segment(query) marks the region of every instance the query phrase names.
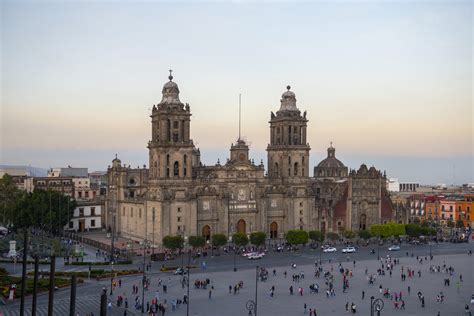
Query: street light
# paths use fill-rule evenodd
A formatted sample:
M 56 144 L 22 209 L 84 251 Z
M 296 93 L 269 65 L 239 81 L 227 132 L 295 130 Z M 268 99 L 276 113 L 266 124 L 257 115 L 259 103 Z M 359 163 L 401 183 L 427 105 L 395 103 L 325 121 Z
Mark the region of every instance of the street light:
M 233 258 L 233 266 L 234 264 L 233 271 L 235 272 L 237 271 L 236 264 L 236 250 L 234 245 L 233 250 L 234 253 Z M 233 242 L 232 241 L 232 236 L 229 236 L 229 243 Z
M 145 269 L 146 259 L 146 249 L 147 241 L 146 238 L 143 242 L 143 268 L 142 287 L 142 301 L 141 312 L 144 313 L 144 294 L 146 279 Z
M 377 316 L 380 316 L 381 309 L 382 311 L 384 307 L 384 303 L 382 299 L 378 298 L 374 300 L 374 296 L 371 296 L 371 307 L 370 305 L 371 316 L 374 316 L 374 312 L 377 311 Z

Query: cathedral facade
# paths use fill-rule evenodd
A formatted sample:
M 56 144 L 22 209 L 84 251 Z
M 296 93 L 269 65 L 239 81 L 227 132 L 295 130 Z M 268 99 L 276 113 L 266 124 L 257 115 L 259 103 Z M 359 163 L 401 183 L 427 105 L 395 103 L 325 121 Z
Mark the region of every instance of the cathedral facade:
M 148 143 L 149 159 L 149 168 L 135 168 L 125 165 L 116 157 L 108 168 L 108 186 L 106 204 L 106 224 L 123 237 L 141 241 L 145 239 L 158 246 L 165 235 L 180 235 L 185 237 L 202 234 L 208 241 L 216 232 L 229 236 L 237 232 L 249 233 L 262 230 L 270 238 L 283 238 L 285 232 L 291 229 L 318 230 L 325 232 L 338 232 L 344 229 L 357 230 L 368 228 L 372 224 L 390 221 L 394 217 L 386 185 L 386 176 L 373 167 L 369 168 L 363 165 L 357 170 L 350 170 L 335 157 L 335 148 L 331 145 L 328 149 L 328 156 L 314 168 L 314 176 L 310 176 L 309 156 L 310 148 L 307 136 L 307 116 L 297 108 L 295 95 L 288 86 L 282 96 L 280 108 L 270 116 L 270 140 L 267 149 L 267 173 L 262 162 L 257 165 L 249 155 L 249 148 L 245 141 L 239 137 L 231 146 L 228 161 L 211 166 L 205 166 L 201 163 L 199 150 L 194 144 L 190 134 L 191 112 L 189 104 L 180 102 L 178 86 L 170 75 L 162 90 L 162 101 L 153 106 L 151 116 L 151 139 Z

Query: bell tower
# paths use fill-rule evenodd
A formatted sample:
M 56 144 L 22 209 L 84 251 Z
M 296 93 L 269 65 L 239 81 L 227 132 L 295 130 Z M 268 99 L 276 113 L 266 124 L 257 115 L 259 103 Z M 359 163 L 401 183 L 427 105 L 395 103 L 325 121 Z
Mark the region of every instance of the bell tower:
M 268 158 L 268 174 L 270 178 L 277 179 L 286 179 L 305 178 L 309 177 L 309 155 L 310 147 L 306 139 L 307 127 L 306 111 L 302 116 L 296 105 L 296 100 L 295 93 L 290 91 L 291 87 L 287 85 L 287 91 L 282 94 L 281 104 L 280 108 L 275 114 L 271 111 L 270 128 L 270 142 L 267 148 Z
M 183 104 L 179 98 L 179 89 L 177 84 L 173 81 L 172 70 L 170 70 L 169 81 L 164 84 L 162 91 L 162 99 L 160 103 L 153 106 L 151 117 L 152 129 L 152 139 L 148 142 L 150 171 L 149 180 L 164 179 L 190 179 L 192 175 L 193 152 L 194 146 L 190 136 L 190 118 L 191 116 L 189 104 Z

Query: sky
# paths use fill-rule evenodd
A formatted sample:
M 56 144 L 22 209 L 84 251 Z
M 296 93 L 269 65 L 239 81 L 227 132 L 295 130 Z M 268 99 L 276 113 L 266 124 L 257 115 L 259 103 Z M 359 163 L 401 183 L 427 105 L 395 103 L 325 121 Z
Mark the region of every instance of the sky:
M 311 147 L 311 168 L 324 158 L 330 142 L 336 147 L 336 156 L 352 169 L 363 163 L 386 171 L 389 177 L 430 184 L 474 182 L 473 127 L 473 1 L 403 1 L 357 1 L 266 2 L 246 1 L 220 2 L 96 1 L 1 1 L 1 42 L 0 164 L 25 165 L 48 168 L 69 165 L 104 171 L 117 153 L 123 162 L 135 166 L 148 164 L 147 143 L 151 136 L 150 109 L 161 100 L 161 90 L 171 69 L 180 89 L 180 100 L 192 106 L 191 137 L 200 149 L 202 162 L 209 165 L 228 158 L 230 145 L 238 137 L 238 95 L 242 93 L 242 133 L 251 146 L 251 158 L 266 163 L 270 112 L 279 110 L 281 95 L 289 84 L 296 95 L 298 109 L 308 112 L 308 140 Z

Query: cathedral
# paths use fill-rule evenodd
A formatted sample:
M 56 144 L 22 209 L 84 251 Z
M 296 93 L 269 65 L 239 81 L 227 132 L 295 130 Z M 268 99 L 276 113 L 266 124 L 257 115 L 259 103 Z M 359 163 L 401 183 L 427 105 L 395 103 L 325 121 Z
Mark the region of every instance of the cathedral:
M 386 176 L 374 168 L 362 164 L 358 170 L 349 170 L 336 156 L 335 149 L 331 144 L 327 151 L 327 157 L 315 167 L 311 177 L 309 162 L 310 146 L 307 137 L 307 114 L 298 110 L 295 94 L 288 85 L 282 95 L 280 107 L 275 113 L 270 114 L 270 138 L 267 150 L 267 172 L 262 161 L 257 165 L 249 155 L 249 145 L 240 137 L 231 145 L 228 161 L 205 167 L 200 161 L 200 151 L 194 144 L 190 134 L 191 114 L 190 104 L 180 102 L 178 86 L 170 73 L 169 80 L 163 85 L 161 102 L 153 106 L 151 114 L 151 138 L 148 143 L 149 168 L 133 168 L 123 164 L 117 156 L 107 170 L 108 184 L 106 203 L 106 223 L 121 236 L 139 241 L 146 239 L 156 245 L 160 245 L 163 237 L 169 235 L 180 235 L 185 238 L 199 234 L 209 240 L 216 232 L 230 236 L 238 231 L 247 234 L 257 231 L 265 232 L 268 238 L 284 238 L 285 232 L 291 229 L 320 230 L 324 233 L 366 229 L 372 224 L 388 222 L 394 218 L 392 206 L 386 186 Z

